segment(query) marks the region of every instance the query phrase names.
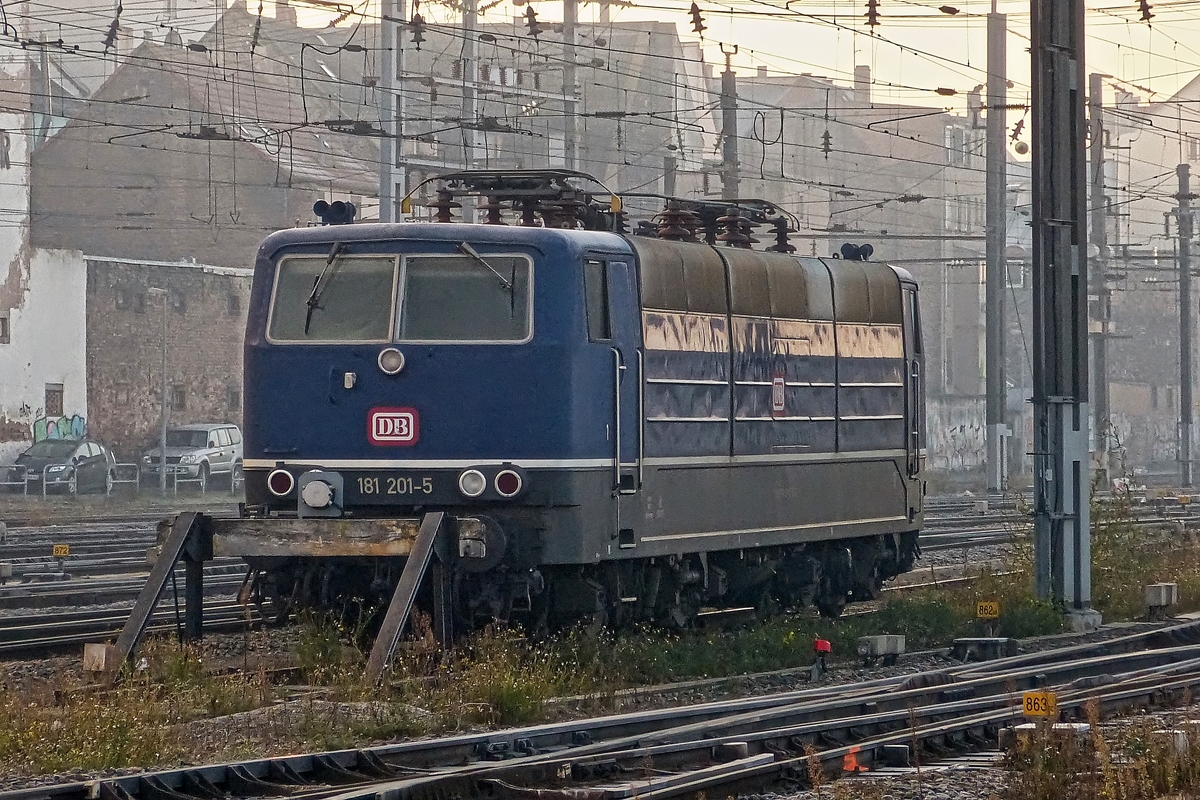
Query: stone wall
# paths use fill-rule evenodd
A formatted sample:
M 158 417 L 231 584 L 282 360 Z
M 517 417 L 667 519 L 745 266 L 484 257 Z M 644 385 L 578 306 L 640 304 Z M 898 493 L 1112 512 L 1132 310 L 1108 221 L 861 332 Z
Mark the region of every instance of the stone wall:
M 166 324 L 167 377 L 170 423 L 229 422 L 241 425 L 242 349 L 250 285 L 250 270 L 197 265 L 99 258 L 87 259 L 87 363 L 90 434 L 114 448 L 121 460 L 132 460 L 157 437 L 161 405 L 160 391 L 164 312 Z M 166 297 L 148 291 L 152 287 L 167 289 Z

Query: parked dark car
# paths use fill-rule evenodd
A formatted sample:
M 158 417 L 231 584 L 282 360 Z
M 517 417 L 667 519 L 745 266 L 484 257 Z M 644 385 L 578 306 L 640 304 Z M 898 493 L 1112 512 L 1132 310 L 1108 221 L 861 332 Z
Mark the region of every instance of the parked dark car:
M 43 475 L 46 482 L 46 491 L 61 491 L 72 494 L 90 492 L 111 492 L 113 477 L 113 466 L 116 462 L 115 455 L 106 447 L 91 440 L 43 440 L 34 444 L 20 455 L 9 469 L 8 481 L 19 482 L 27 474 L 29 492 L 41 492 Z

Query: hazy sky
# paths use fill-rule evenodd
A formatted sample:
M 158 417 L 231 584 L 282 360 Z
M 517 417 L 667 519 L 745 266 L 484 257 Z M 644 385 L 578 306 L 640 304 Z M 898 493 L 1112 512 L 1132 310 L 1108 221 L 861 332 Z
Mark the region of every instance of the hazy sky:
M 705 18 L 707 57 L 720 64 L 719 41 L 740 45 L 733 64 L 748 71 L 763 64 L 773 72 L 813 72 L 849 82 L 855 64 L 870 64 L 875 81 L 874 96 L 880 100 L 933 105 L 964 105 L 966 92 L 986 80 L 986 14 L 991 8 L 990 0 L 954 3 L 960 12 L 952 17 L 939 11 L 936 1 L 879 0 L 880 23 L 873 37 L 865 23 L 866 0 L 726 0 L 722 2 L 697 1 Z M 1154 17 L 1149 25 L 1141 21 L 1136 1 L 1088 0 L 1087 70 L 1111 74 L 1145 98 L 1164 100 L 1200 72 L 1200 0 L 1166 0 L 1151 4 Z M 1008 15 L 1008 56 L 1011 102 L 1025 102 L 1029 81 L 1029 3 L 999 2 L 999 11 Z M 678 0 L 652 0 L 612 9 L 612 20 L 673 20 L 683 36 L 693 38 L 686 2 Z M 426 0 L 421 9 L 427 20 L 452 21 L 455 13 L 445 6 Z M 524 8 L 506 0 L 484 14 L 485 21 L 523 14 Z M 540 20 L 562 19 L 558 3 L 534 1 Z M 301 11 L 303 21 L 318 25 L 329 18 L 320 11 L 304 11 L 306 0 L 291 0 Z M 599 11 L 596 2 L 582 5 L 581 20 L 590 23 Z M 377 13 L 377 0 L 354 4 L 369 14 Z M 931 91 L 941 87 L 958 90 L 958 97 L 943 97 Z M 1154 90 L 1154 96 L 1133 86 Z

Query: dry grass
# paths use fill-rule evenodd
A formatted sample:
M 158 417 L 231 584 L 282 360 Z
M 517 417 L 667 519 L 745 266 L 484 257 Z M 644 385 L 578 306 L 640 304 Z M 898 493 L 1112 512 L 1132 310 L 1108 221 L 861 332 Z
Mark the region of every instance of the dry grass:
M 1047 724 L 1040 725 L 1034 734 L 1021 742 L 1007 757 L 1011 778 L 1005 800 L 1153 800 L 1159 798 L 1200 798 L 1200 735 L 1195 727 L 1181 747 L 1173 737 L 1156 733 L 1160 726 L 1152 721 L 1133 721 L 1103 728 L 1098 724 L 1098 713 L 1094 702 L 1087 711 L 1092 726 L 1089 735 L 1079 740 L 1070 734 L 1054 730 Z
M 63 678 L 44 685 L 0 690 L 0 765 L 21 774 L 153 765 L 360 745 L 375 741 L 489 725 L 522 725 L 567 713 L 550 699 L 583 694 L 591 698 L 570 713 L 599 713 L 617 708 L 616 690 L 687 679 L 725 676 L 811 665 L 816 637 L 832 641 L 834 666 L 853 660 L 857 637 L 875 633 L 904 633 L 910 650 L 947 644 L 954 637 L 987 633 L 1020 637 L 1061 631 L 1063 620 L 1055 608 L 1031 599 L 1030 552 L 1017 547 L 1003 576 L 982 575 L 972 585 L 916 590 L 888 600 L 877 613 L 830 622 L 804 614 L 783 615 L 739 629 L 694 631 L 682 634 L 642 631 L 592 636 L 572 631 L 547 642 L 531 643 L 517 631 L 493 628 L 476 634 L 447 655 L 438 652 L 424 619 L 416 620 L 416 634 L 395 659 L 389 688 L 379 689 L 364 683 L 364 631 L 323 615 L 302 620 L 290 658 L 301 674 L 304 687 L 275 687 L 265 667 L 245 661 L 237 673 L 213 674 L 211 652 L 202 647 L 180 648 L 170 640 L 151 640 L 143 650 L 144 668 L 126 674 L 116 690 L 99 694 L 80 691 L 77 680 Z M 1128 507 L 1112 506 L 1095 510 L 1095 595 L 1107 620 L 1140 616 L 1143 583 L 1177 579 L 1185 607 L 1200 607 L 1200 547 L 1187 535 L 1169 527 L 1151 530 L 1131 522 Z M 973 619 L 976 600 L 1000 599 L 1004 616 L 990 626 Z M 1029 774 L 1055 774 L 1053 764 Z

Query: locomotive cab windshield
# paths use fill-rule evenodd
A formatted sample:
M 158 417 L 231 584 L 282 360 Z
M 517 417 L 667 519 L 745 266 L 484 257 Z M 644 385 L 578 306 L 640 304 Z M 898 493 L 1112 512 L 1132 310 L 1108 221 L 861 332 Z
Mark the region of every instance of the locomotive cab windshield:
M 359 342 L 518 342 L 527 340 L 531 332 L 531 290 L 532 260 L 525 254 L 503 253 L 483 255 L 465 242 L 457 253 L 361 254 L 337 253 L 331 262 L 323 256 L 296 255 L 283 257 L 278 265 L 268 328 L 268 338 L 274 343 Z

